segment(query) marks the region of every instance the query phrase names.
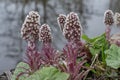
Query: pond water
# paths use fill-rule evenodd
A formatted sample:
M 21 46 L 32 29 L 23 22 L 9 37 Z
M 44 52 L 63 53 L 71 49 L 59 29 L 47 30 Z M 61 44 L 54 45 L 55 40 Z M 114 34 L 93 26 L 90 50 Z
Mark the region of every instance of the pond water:
M 87 1 L 89 0 L 83 0 L 87 3 L 85 3 L 88 8 L 92 14 L 86 14 L 90 17 L 86 19 L 86 20 L 88 27 L 85 31 L 85 32 L 89 37 L 93 37 L 101 34 L 105 31 L 105 26 L 103 22 L 103 15 L 106 9 L 107 10 L 109 5 L 109 1 L 111 0 L 91 0 Z M 2 20 L 2 18 L 3 20 L 6 15 L 4 9 L 4 2 L 2 3 L 0 3 L 0 10 L 1 8 L 0 13 L 0 73 L 2 73 L 4 71 L 14 68 L 16 63 L 17 59 L 15 59 L 9 58 L 5 56 L 7 53 L 6 47 L 3 45 L 7 43 L 10 44 L 11 44 L 12 39 L 8 39 L 7 37 L 2 36 L 3 32 L 4 34 L 7 28 L 5 27 L 6 23 L 3 24 Z M 119 31 L 120 29 L 114 26 L 116 25 L 113 25 L 113 26 L 114 28 L 112 29 L 112 33 L 115 33 Z M 8 23 L 7 25 L 9 25 Z

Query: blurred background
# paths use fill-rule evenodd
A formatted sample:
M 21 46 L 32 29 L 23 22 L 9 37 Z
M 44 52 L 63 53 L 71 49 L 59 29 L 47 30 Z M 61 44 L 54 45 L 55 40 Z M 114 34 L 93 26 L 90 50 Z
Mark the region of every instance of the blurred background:
M 0 0 L 0 74 L 3 72 L 14 68 L 18 62 L 22 60 L 22 57 L 25 52 L 27 44 L 26 43 L 21 37 L 20 32 L 21 27 L 24 20 L 26 16 L 29 12 L 33 10 L 38 11 L 41 16 L 41 24 L 46 23 L 48 23 L 50 26 L 52 30 L 53 39 L 53 43 L 55 48 L 60 50 L 63 48 L 65 41 L 65 40 L 58 26 L 57 22 L 57 18 L 59 14 L 67 14 L 72 11 L 78 13 L 83 29 L 83 33 L 87 34 L 89 37 L 93 37 L 102 34 L 105 30 L 105 26 L 103 22 L 103 18 L 105 10 L 110 9 L 112 9 L 114 13 L 115 11 L 120 12 L 120 0 Z M 112 29 L 112 33 L 115 33 L 120 31 L 120 29 L 114 25 L 113 24 L 114 28 Z

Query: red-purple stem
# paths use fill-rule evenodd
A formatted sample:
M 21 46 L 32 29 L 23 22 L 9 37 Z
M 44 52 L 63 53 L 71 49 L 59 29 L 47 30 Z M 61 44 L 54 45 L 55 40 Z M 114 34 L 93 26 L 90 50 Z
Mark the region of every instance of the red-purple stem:
M 105 36 L 106 34 L 106 39 L 109 43 L 110 37 L 110 35 L 111 29 L 109 25 L 106 25 Z

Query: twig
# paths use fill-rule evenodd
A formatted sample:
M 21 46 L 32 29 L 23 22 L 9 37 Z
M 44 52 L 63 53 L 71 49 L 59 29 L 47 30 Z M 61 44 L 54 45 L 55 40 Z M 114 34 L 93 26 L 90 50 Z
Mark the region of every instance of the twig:
M 10 71 L 6 71 L 5 73 L 8 79 L 9 80 L 11 80 L 12 75 Z
M 88 74 L 88 73 L 93 68 L 93 66 L 98 56 L 98 54 L 95 55 L 94 59 L 93 59 L 92 64 L 90 65 L 90 69 L 87 70 L 83 75 L 85 75 L 85 76 L 83 80 L 85 80 Z M 86 75 L 85 74 L 86 74 Z

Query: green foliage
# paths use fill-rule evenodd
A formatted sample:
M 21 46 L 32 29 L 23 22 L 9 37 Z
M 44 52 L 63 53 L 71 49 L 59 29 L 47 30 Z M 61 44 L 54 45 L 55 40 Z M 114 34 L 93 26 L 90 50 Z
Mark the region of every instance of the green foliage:
M 103 34 L 94 38 L 89 38 L 87 35 L 83 34 L 82 37 L 82 39 L 86 41 L 88 47 L 92 55 L 95 56 L 95 54 L 100 54 L 102 57 L 101 58 L 104 63 L 105 61 L 105 55 L 104 51 L 108 49 L 109 47 L 107 46 L 109 46 L 107 41 L 106 40 L 105 34 Z
M 110 48 L 111 49 L 106 50 L 105 53 L 107 55 L 106 60 L 107 66 L 111 66 L 109 67 L 116 69 L 120 68 L 120 47 L 116 46 L 118 45 L 112 44 Z
M 20 76 L 19 80 L 67 80 L 69 78 L 69 74 L 65 73 L 60 71 L 54 67 L 50 66 L 52 67 L 43 67 L 43 68 L 28 76 L 28 77 L 24 75 Z M 28 69 L 29 68 L 27 64 L 22 62 L 18 64 L 16 69 L 15 70 L 14 75 L 13 75 L 11 80 L 15 80 L 17 75 L 20 74 L 20 73 L 26 71 L 22 68 L 19 67 L 23 67 Z
M 69 76 L 68 74 L 61 72 L 57 69 L 54 67 L 43 67 L 42 69 L 37 71 L 32 75 L 26 78 L 25 80 L 67 80 Z
M 26 70 L 21 67 L 23 67 L 28 69 L 29 67 L 26 63 L 22 62 L 20 62 L 17 66 L 14 72 L 14 75 L 12 75 L 12 79 L 10 80 L 16 80 L 17 75 L 18 75 Z M 27 77 L 24 75 L 23 75 L 19 78 L 19 80 L 23 80 Z

